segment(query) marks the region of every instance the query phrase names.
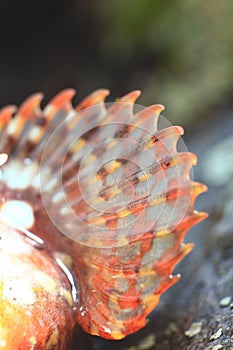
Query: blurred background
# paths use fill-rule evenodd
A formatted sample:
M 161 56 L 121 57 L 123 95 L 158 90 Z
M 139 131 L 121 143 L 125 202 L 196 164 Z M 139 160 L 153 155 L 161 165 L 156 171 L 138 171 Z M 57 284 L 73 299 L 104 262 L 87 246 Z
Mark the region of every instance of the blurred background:
M 162 103 L 166 105 L 166 114 L 172 122 L 179 122 L 186 126 L 190 124 L 195 128 L 215 114 L 232 106 L 233 78 L 233 29 L 232 22 L 233 4 L 232 0 L 217 1 L 179 0 L 173 2 L 166 0 L 127 0 L 114 0 L 110 2 L 106 0 L 93 1 L 89 0 L 42 0 L 38 1 L 20 0 L 0 0 L 0 20 L 0 106 L 10 103 L 19 104 L 27 96 L 36 91 L 43 91 L 48 99 L 61 89 L 68 87 L 75 87 L 79 93 L 76 102 L 96 88 L 106 87 L 111 90 L 113 99 L 133 89 L 141 89 L 143 94 L 139 101 L 140 104 Z
M 172 122 L 184 126 L 186 132 L 185 141 L 191 151 L 197 153 L 199 160 L 195 178 L 208 184 L 209 192 L 200 199 L 199 207 L 210 213 L 210 219 L 204 235 L 200 225 L 193 236 L 189 235 L 206 257 L 206 248 L 210 242 L 209 231 L 218 237 L 216 247 L 222 242 L 222 237 L 232 237 L 233 227 L 232 213 L 233 209 L 233 107 L 232 99 L 233 91 L 233 27 L 232 22 L 233 0 L 214 0 L 210 1 L 196 0 L 179 0 L 175 1 L 161 0 L 100 0 L 96 1 L 86 0 L 42 0 L 38 1 L 20 0 L 0 0 L 0 107 L 9 104 L 19 104 L 29 95 L 38 91 L 45 92 L 45 102 L 63 88 L 73 87 L 78 91 L 73 103 L 79 101 L 93 90 L 99 88 L 110 88 L 112 95 L 108 98 L 108 102 L 134 89 L 140 89 L 143 93 L 137 102 L 142 105 L 161 103 L 165 105 L 167 110 L 162 114 Z M 179 295 L 184 288 L 184 283 L 190 283 L 190 265 L 193 270 L 200 254 L 196 248 L 191 258 L 185 260 L 186 267 L 180 267 L 179 272 L 187 270 L 186 277 L 176 290 Z M 232 266 L 232 251 L 229 255 L 229 266 Z M 108 342 L 106 347 L 102 346 L 93 348 L 109 349 Z

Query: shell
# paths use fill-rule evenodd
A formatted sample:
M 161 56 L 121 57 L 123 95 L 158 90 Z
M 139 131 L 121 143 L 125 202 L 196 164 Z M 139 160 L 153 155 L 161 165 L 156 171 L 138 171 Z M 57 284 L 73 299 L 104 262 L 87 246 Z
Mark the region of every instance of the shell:
M 105 90 L 97 90 L 75 107 L 70 103 L 75 91 L 69 89 L 61 92 L 42 110 L 40 106 L 42 95 L 36 94 L 30 97 L 17 109 L 11 106 L 3 108 L 0 113 L 0 151 L 2 164 L 0 214 L 1 225 L 7 225 L 23 232 L 24 239 L 35 241 L 51 256 L 57 269 L 59 261 L 69 268 L 72 274 L 70 290 L 76 305 L 75 317 L 80 326 L 88 333 L 110 339 L 121 339 L 145 326 L 149 313 L 156 307 L 163 292 L 179 280 L 179 276 L 171 275 L 175 265 L 192 249 L 193 245 L 183 243 L 187 230 L 206 217 L 205 213 L 194 211 L 195 198 L 207 188 L 203 185 L 192 181 L 190 177 L 191 167 L 196 164 L 196 156 L 186 151 L 178 153 L 176 145 L 184 130 L 178 126 L 168 126 L 158 130 L 158 117 L 164 106 L 154 105 L 145 109 L 135 105 L 139 92 L 135 91 L 124 96 L 111 105 L 104 102 L 109 92 Z
M 53 262 L 55 261 L 46 250 L 40 250 L 34 245 L 29 243 L 18 230 L 0 221 L 1 250 L 0 255 L 1 260 L 0 273 L 0 348 L 10 350 L 27 349 L 66 349 L 69 344 L 72 337 L 73 328 L 75 324 L 75 317 L 74 304 L 71 287 L 65 275 L 61 273 L 59 266 Z

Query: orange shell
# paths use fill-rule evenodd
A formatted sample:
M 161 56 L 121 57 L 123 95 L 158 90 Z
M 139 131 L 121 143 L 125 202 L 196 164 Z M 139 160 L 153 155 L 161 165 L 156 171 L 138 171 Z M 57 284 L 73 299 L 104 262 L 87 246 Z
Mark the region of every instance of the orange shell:
M 189 152 L 178 152 L 175 146 L 184 129 L 174 125 L 157 131 L 157 120 L 164 106 L 156 105 L 134 112 L 134 104 L 140 93 L 135 90 L 110 106 L 104 103 L 108 90 L 96 90 L 75 108 L 70 103 L 75 91 L 69 89 L 59 93 L 42 111 L 40 107 L 41 94 L 32 95 L 16 112 L 12 107 L 5 107 L 0 113 L 0 152 L 8 154 L 8 162 L 2 166 L 0 217 L 1 230 L 5 233 L 4 220 L 15 221 L 44 242 L 44 250 L 34 254 L 34 266 L 25 258 L 25 266 L 36 270 L 43 255 L 47 255 L 48 276 L 59 285 L 65 276 L 60 272 L 55 279 L 57 264 L 56 256 L 64 256 L 74 277 L 78 291 L 77 298 L 76 320 L 86 332 L 110 339 L 120 339 L 144 327 L 148 315 L 158 304 L 161 294 L 178 280 L 180 276 L 171 276 L 175 265 L 192 249 L 193 245 L 183 243 L 187 231 L 206 217 L 206 213 L 198 213 L 194 208 L 195 198 L 207 188 L 190 180 L 190 171 L 197 158 Z M 63 317 L 65 305 L 57 306 L 56 296 L 53 303 L 37 294 L 40 311 L 36 305 L 32 311 L 35 315 L 30 325 L 26 316 L 27 306 L 13 308 L 3 296 L 6 280 L 0 275 L 1 310 L 4 310 L 4 321 L 0 321 L 0 330 L 8 335 L 16 329 L 33 334 L 44 315 L 53 315 L 54 328 L 67 318 L 72 319 L 69 309 Z M 30 206 L 23 220 L 12 208 L 16 204 L 23 210 L 22 201 Z M 47 338 L 45 322 L 38 339 L 42 343 Z M 73 329 L 72 321 L 67 327 L 67 335 Z M 15 329 L 9 316 L 12 312 L 15 320 Z M 32 289 L 37 288 L 32 277 Z M 15 344 L 23 345 L 19 337 Z M 23 242 L 30 246 L 30 241 Z
M 0 349 L 6 350 L 31 349 L 66 349 L 72 338 L 72 332 L 75 322 L 75 316 L 74 305 L 70 285 L 67 280 L 46 250 L 39 250 L 22 237 L 22 233 L 12 227 L 7 225 L 0 221 L 1 250 L 0 255 L 1 260 L 0 275 Z

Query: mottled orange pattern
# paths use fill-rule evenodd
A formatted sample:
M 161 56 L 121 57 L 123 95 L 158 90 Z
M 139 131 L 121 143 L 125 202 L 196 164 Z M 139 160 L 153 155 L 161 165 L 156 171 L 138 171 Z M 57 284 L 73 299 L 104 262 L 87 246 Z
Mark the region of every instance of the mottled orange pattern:
M 41 264 L 37 262 L 43 257 L 48 276 L 53 280 L 55 291 L 62 290 L 57 286 L 65 284 L 62 296 L 56 292 L 53 301 L 42 297 L 46 290 L 36 294 L 37 301 L 31 311 L 34 316 L 30 325 L 22 305 L 16 303 L 12 310 L 12 301 L 4 297 L 7 277 L 0 274 L 0 302 L 3 315 L 0 319 L 0 344 L 8 341 L 4 334 L 19 331 L 25 335 L 18 339 L 18 345 L 26 349 L 44 349 L 51 336 L 42 328 L 48 326 L 44 322 L 40 332 L 35 332 L 44 315 L 52 316 L 53 329 L 58 329 L 53 345 L 55 350 L 65 348 L 74 324 L 64 320 L 74 318 L 86 332 L 109 339 L 120 339 L 140 329 L 146 324 L 148 315 L 158 304 L 161 294 L 178 280 L 179 276 L 172 275 L 175 265 L 192 249 L 193 245 L 183 243 L 187 231 L 206 217 L 205 213 L 197 212 L 194 207 L 196 197 L 207 189 L 204 185 L 191 181 L 190 170 L 196 163 L 196 156 L 186 151 L 178 153 L 176 145 L 184 130 L 178 126 L 168 126 L 158 131 L 157 120 L 164 107 L 160 104 L 134 111 L 135 102 L 140 93 L 135 91 L 124 96 L 111 105 L 105 104 L 107 90 L 97 90 L 75 107 L 70 103 L 75 91 L 68 89 L 57 95 L 43 110 L 40 106 L 42 95 L 37 93 L 25 101 L 19 109 L 11 106 L 0 110 L 0 153 L 8 154 L 8 161 L 2 165 L 0 208 L 0 235 L 10 229 L 13 233 L 12 242 L 16 236 L 30 249 L 35 250 L 34 265 L 16 251 L 7 253 L 12 261 L 19 259 L 35 271 Z M 21 232 L 14 224 L 14 213 L 8 214 L 12 204 L 20 205 L 21 200 L 32 207 L 32 224 Z M 23 271 L 18 270 L 16 275 L 23 280 Z M 35 281 L 32 277 L 31 286 L 34 294 Z M 0 247 L 0 257 L 7 255 Z M 14 316 L 14 328 L 12 324 L 12 312 Z M 41 242 L 35 244 L 33 237 Z

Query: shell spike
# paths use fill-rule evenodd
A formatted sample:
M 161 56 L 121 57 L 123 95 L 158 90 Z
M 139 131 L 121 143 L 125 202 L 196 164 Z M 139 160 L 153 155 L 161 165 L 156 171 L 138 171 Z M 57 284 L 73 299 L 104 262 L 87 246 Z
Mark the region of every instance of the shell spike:
M 16 117 L 21 117 L 24 119 L 30 118 L 34 116 L 33 111 L 35 111 L 35 109 L 39 107 L 41 102 L 44 97 L 44 94 L 42 93 L 37 93 L 35 94 L 34 94 L 27 99 L 25 101 L 19 108 L 17 113 Z
M 135 102 L 140 95 L 140 91 L 139 90 L 135 90 L 119 98 L 113 104 L 112 103 L 108 109 L 108 118 L 106 118 L 106 122 L 110 122 L 125 123 L 130 122 L 133 115 L 134 106 Z
M 0 149 L 4 148 L 3 147 L 4 141 L 3 141 L 5 137 L 4 134 L 6 132 L 7 126 L 16 110 L 18 109 L 16 108 L 18 107 L 9 105 L 5 107 L 0 110 Z
M 132 121 L 132 124 L 137 128 L 141 128 L 144 130 L 144 134 L 153 132 L 157 130 L 158 121 L 161 111 L 165 108 L 161 105 L 153 105 L 146 108 L 141 109 L 141 106 L 139 111 L 136 110 L 136 113 Z M 141 138 L 142 136 L 143 138 L 143 132 L 142 134 Z
M 10 120 L 13 114 L 16 112 L 17 108 L 17 107 L 13 105 L 9 105 L 5 107 L 3 107 L 0 111 L 0 126 L 3 127 L 1 126 L 6 126 L 7 124 Z
M 56 113 L 61 109 L 65 109 L 63 110 L 68 111 L 73 108 L 72 107 L 71 101 L 75 94 L 76 93 L 75 90 L 70 88 L 71 89 L 66 89 L 57 94 L 56 96 L 51 99 L 51 100 L 47 105 L 44 110 L 44 115 L 46 116 L 47 120 L 51 120 Z
M 159 289 L 159 294 L 162 294 L 163 293 L 168 289 L 178 282 L 179 282 L 179 281 L 181 277 L 181 275 L 179 274 L 174 275 L 170 274 L 163 284 L 160 290 Z
M 16 112 L 14 118 L 10 119 L 7 125 L 3 136 L 1 136 L 0 145 L 1 143 L 1 148 L 4 152 L 9 153 L 13 151 L 17 147 L 20 140 L 24 131 L 28 121 L 33 119 L 36 115 L 36 110 L 40 104 L 44 94 L 39 93 L 31 96 L 27 99 L 22 104 Z M 4 112 L 11 113 L 11 109 Z M 9 119 L 9 114 L 8 113 L 8 117 L 4 116 Z
M 78 104 L 75 108 L 76 111 L 79 111 L 83 109 L 88 108 L 94 105 L 99 104 L 104 104 L 105 98 L 109 95 L 110 91 L 107 89 L 98 89 L 85 98 L 82 102 Z
M 141 94 L 141 91 L 139 90 L 135 90 L 123 96 L 116 101 L 119 102 L 124 102 L 132 104 L 134 104 L 137 99 L 138 99 Z

